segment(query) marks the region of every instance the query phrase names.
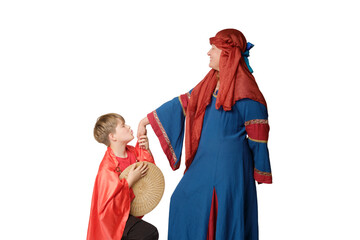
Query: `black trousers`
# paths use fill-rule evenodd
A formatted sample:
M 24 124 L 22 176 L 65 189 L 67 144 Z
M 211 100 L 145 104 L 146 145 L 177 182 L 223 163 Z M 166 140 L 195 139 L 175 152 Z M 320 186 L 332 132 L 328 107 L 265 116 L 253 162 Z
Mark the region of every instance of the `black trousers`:
M 129 215 L 129 217 L 126 223 L 126 224 L 123 235 L 121 240 L 158 240 L 159 236 L 157 229 L 157 228 L 150 224 L 138 218 L 131 215 Z

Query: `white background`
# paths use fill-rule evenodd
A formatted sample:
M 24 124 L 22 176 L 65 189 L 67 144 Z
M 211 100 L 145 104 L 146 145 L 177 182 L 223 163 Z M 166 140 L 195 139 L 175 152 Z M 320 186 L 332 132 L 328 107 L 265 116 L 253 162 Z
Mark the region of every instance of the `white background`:
M 269 119 L 271 127 L 269 145 L 274 185 L 258 185 L 260 240 L 345 239 L 360 239 L 359 154 L 359 68 L 360 41 L 358 8 L 355 1 L 309 1 L 262 0 L 242 1 L 84 1 L 76 0 L 48 1 L 30 1 L 2 0 L 0 4 L 0 165 L 0 239 L 85 239 L 94 180 L 106 147 L 97 143 L 91 135 L 97 116 L 111 112 L 121 113 L 136 133 L 138 121 L 163 103 L 193 88 L 209 71 L 207 51 L 210 47 L 208 39 L 224 28 L 238 28 L 254 46 L 249 59 L 258 83 L 268 103 Z M 165 193 L 158 207 L 143 218 L 158 227 L 161 239 L 166 239 L 169 202 L 172 193 L 183 173 L 184 165 L 176 172 L 172 171 L 151 128 L 148 127 L 151 149 L 166 178 Z

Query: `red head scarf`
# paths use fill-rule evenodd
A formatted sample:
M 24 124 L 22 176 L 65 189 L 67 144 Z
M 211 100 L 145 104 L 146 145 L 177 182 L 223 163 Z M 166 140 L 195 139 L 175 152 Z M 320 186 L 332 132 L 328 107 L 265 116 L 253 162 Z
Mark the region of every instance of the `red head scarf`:
M 210 44 L 214 44 L 218 48 L 222 50 L 219 65 L 219 74 L 220 86 L 217 97 L 216 104 L 216 109 L 222 107 L 226 111 L 230 111 L 235 102 L 244 98 L 248 98 L 260 102 L 266 106 L 266 102 L 256 83 L 255 79 L 250 72 L 242 55 L 246 51 L 247 43 L 245 36 L 239 31 L 235 29 L 226 29 L 217 33 L 215 37 L 210 38 Z M 186 157 L 185 164 L 187 169 L 193 160 L 199 143 L 206 106 L 211 102 L 212 95 L 218 80 L 216 70 L 212 69 L 198 85 L 193 90 L 188 105 L 186 115 L 185 149 Z

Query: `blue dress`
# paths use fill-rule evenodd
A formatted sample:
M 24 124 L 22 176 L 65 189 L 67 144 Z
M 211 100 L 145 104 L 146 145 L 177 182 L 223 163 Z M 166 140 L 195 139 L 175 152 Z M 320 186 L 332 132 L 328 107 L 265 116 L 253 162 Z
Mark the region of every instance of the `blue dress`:
M 196 154 L 193 161 L 176 188 L 171 198 L 169 219 L 168 240 L 202 240 L 209 239 L 209 220 L 214 221 L 210 216 L 211 209 L 214 208 L 214 198 L 216 194 L 216 209 L 214 226 L 211 233 L 216 240 L 228 240 L 232 239 L 247 240 L 258 240 L 257 199 L 255 181 L 271 183 L 271 174 L 267 143 L 264 131 L 268 131 L 267 118 L 267 109 L 263 104 L 249 99 L 243 99 L 236 102 L 231 111 L 225 111 L 221 108 L 215 109 L 216 95 L 213 95 L 211 102 L 207 107 L 204 118 L 201 136 Z M 174 170 L 179 167 L 184 135 L 185 112 L 184 95 L 166 103 L 148 115 L 150 122 L 158 137 L 171 165 Z M 246 132 L 247 128 L 251 133 L 252 137 Z

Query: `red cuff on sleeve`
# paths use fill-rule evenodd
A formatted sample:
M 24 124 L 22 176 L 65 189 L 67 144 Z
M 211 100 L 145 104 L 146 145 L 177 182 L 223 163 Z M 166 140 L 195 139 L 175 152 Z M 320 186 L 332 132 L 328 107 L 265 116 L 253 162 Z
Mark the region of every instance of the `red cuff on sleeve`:
M 245 122 L 245 125 L 246 131 L 250 139 L 254 141 L 265 142 L 267 142 L 268 139 L 269 129 L 268 121 L 264 119 L 255 119 L 253 120 L 252 120 Z
M 272 174 L 267 172 L 263 172 L 256 169 L 254 169 L 254 176 L 255 180 L 259 183 L 264 183 L 271 184 L 272 182 Z
M 170 143 L 170 141 L 159 119 L 155 110 L 147 115 L 150 124 L 158 138 L 160 142 L 162 148 L 164 152 L 167 157 L 169 162 L 172 169 L 175 170 L 179 168 L 179 164 L 175 165 L 177 161 L 177 159 L 174 151 Z

